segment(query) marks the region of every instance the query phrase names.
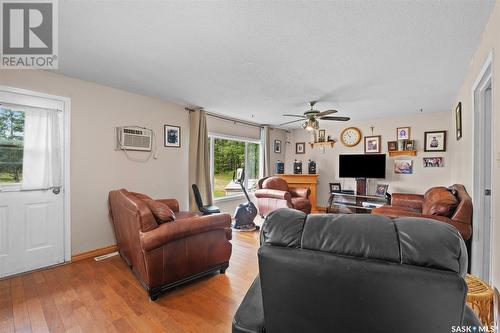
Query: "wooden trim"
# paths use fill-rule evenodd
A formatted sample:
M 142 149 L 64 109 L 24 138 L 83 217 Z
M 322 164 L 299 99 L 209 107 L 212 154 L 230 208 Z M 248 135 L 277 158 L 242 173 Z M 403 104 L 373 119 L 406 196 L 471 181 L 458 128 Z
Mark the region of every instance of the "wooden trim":
M 112 245 L 105 247 L 96 249 L 78 254 L 71 257 L 71 262 L 76 262 L 88 259 L 107 254 L 118 251 L 118 246 L 116 245 Z

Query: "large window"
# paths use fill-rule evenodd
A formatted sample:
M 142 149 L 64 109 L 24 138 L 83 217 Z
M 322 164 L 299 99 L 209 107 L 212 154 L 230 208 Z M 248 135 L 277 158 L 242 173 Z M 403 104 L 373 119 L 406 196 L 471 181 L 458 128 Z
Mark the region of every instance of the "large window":
M 0 184 L 9 184 L 20 183 L 22 179 L 23 159 L 24 120 L 24 112 L 13 111 L 5 108 L 0 108 Z
M 220 198 L 228 196 L 237 195 L 242 193 L 240 185 L 233 182 L 233 175 L 237 168 L 245 168 L 246 179 L 244 185 L 248 191 L 253 191 L 260 176 L 260 142 L 253 140 L 237 139 L 214 135 L 210 135 L 211 163 L 213 194 L 214 198 Z

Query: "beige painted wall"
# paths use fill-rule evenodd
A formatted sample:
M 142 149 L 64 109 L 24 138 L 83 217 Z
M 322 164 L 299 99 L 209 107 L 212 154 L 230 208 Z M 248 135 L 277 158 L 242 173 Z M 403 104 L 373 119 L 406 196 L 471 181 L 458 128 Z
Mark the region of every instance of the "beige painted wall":
M 340 133 L 344 128 L 353 126 L 359 128 L 364 136 L 372 136 L 371 126 L 375 126 L 372 135 L 382 135 L 382 153 L 387 153 L 387 142 L 396 140 L 396 127 L 411 126 L 411 139 L 416 140 L 417 156 L 387 157 L 386 179 L 371 180 L 369 189 L 372 194 L 375 190 L 376 183 L 389 184 L 388 192 L 423 193 L 429 188 L 438 185 L 448 186 L 452 183 L 450 174 L 453 167 L 452 157 L 453 151 L 448 148 L 446 152 L 436 153 L 427 153 L 423 151 L 425 131 L 446 130 L 450 140 L 451 130 L 451 121 L 449 117 L 449 112 L 439 112 L 435 113 L 420 113 L 406 116 L 375 119 L 368 121 L 352 121 L 345 123 L 322 121 L 321 128 L 326 130 L 326 134 L 331 136 L 338 141 L 333 148 L 325 148 L 325 153 L 321 153 L 319 148 L 312 148 L 306 143 L 306 154 L 295 154 L 295 142 L 310 142 L 310 133 L 302 129 L 293 130 L 291 134 L 291 143 L 287 150 L 285 172 L 292 173 L 294 159 L 301 160 L 306 173 L 308 159 L 316 160 L 319 177 L 318 200 L 318 206 L 326 206 L 329 196 L 329 182 L 341 182 L 343 189 L 355 189 L 355 183 L 353 179 L 339 179 L 338 154 L 364 154 L 363 140 L 355 147 L 349 148 L 344 146 L 339 140 Z M 412 175 L 394 174 L 393 167 L 395 159 L 413 159 L 414 171 Z M 444 157 L 444 168 L 423 168 L 423 157 L 433 157 L 440 156 Z
M 114 234 L 108 217 L 107 198 L 108 192 L 113 189 L 124 188 L 145 193 L 158 198 L 178 198 L 182 207 L 187 208 L 188 185 L 188 113 L 179 105 L 159 100 L 48 72 L 31 70 L 2 70 L 0 74 L 0 85 L 15 87 L 71 98 L 71 213 L 72 255 L 93 249 L 115 244 Z M 114 150 L 114 126 L 139 125 L 154 129 L 158 142 L 158 159 L 143 163 L 133 162 L 127 159 L 123 152 Z M 163 148 L 163 124 L 182 126 L 182 148 Z M 135 152 L 134 157 L 142 157 L 145 153 Z
M 483 31 L 480 45 L 475 53 L 466 76 L 457 96 L 455 103 L 449 107 L 453 110 L 458 102 L 462 101 L 463 125 L 463 138 L 459 141 L 452 140 L 452 147 L 456 151 L 454 163 L 459 164 L 461 167 L 452 170 L 452 177 L 453 181 L 462 180 L 471 188 L 473 181 L 473 151 L 474 147 L 473 138 L 473 124 L 472 93 L 473 85 L 490 53 L 493 53 L 493 132 L 494 137 L 493 144 L 494 160 L 492 197 L 494 210 L 493 214 L 492 247 L 493 245 L 492 270 L 493 284 L 498 288 L 500 284 L 500 171 L 500 133 L 497 128 L 500 128 L 500 112 L 499 108 L 500 94 L 500 86 L 496 79 L 500 72 L 500 2 L 497 1 L 485 30 Z M 449 114 L 454 124 L 454 113 Z

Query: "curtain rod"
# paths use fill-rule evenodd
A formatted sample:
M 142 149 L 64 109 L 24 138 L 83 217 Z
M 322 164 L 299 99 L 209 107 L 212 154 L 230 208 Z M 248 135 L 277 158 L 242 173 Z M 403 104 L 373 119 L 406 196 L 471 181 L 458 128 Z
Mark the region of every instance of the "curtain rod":
M 206 111 L 205 111 L 207 115 L 212 117 L 217 118 L 228 121 L 236 123 L 238 123 L 250 126 L 261 128 L 265 127 L 264 126 L 259 124 L 241 120 L 216 114 Z M 186 107 L 185 107 L 185 110 L 191 112 L 197 111 L 195 110 L 197 109 L 193 109 Z
M 0 107 L 9 108 L 16 109 L 14 108 L 34 109 L 38 109 L 51 110 L 59 112 L 63 112 L 64 111 L 56 108 L 37 107 L 27 105 L 23 105 L 14 103 L 6 103 L 0 102 Z

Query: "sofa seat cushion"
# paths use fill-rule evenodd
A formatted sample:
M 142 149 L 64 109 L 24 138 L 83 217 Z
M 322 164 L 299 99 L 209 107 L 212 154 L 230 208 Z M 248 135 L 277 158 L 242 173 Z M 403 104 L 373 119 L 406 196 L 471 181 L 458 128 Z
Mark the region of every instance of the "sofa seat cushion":
M 444 187 L 434 187 L 427 191 L 424 196 L 424 201 L 422 209 L 422 213 L 428 215 L 437 215 L 442 216 L 451 217 L 459 204 L 458 200 L 455 196 L 451 191 Z
M 174 221 L 176 218 L 175 214 L 169 206 L 161 202 L 154 200 L 147 200 L 145 201 L 144 201 L 151 211 L 155 218 L 158 224 L 162 224 L 162 223 Z
M 233 319 L 232 329 L 232 333 L 261 333 L 265 332 L 265 323 L 260 278 L 258 275 L 247 292 Z

